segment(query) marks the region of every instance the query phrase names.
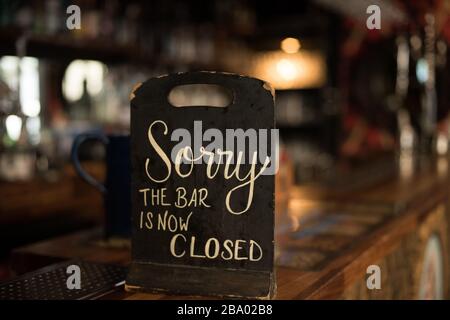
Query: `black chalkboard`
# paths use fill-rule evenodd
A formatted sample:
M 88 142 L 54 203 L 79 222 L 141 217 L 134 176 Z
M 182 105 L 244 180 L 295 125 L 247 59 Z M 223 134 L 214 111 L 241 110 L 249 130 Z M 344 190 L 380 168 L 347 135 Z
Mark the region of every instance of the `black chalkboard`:
M 125 288 L 130 291 L 161 291 L 174 293 L 265 298 L 273 296 L 275 289 L 273 266 L 274 254 L 274 175 L 267 171 L 269 167 L 273 169 L 274 162 L 273 158 L 274 100 L 273 89 L 261 80 L 230 74 L 210 72 L 196 72 L 169 75 L 153 78 L 138 86 L 131 94 L 132 232 L 132 261 Z M 231 103 L 224 108 L 206 106 L 176 107 L 169 103 L 168 96 L 174 87 L 189 84 L 213 84 L 226 88 L 232 96 Z M 188 145 L 192 147 L 179 155 L 186 162 L 177 167 L 172 152 L 180 142 L 173 138 L 176 129 L 184 134 L 189 131 L 193 140 L 198 132 L 205 133 L 209 129 L 223 134 L 222 148 L 207 149 L 214 153 L 217 161 L 211 164 L 212 154 L 206 153 L 191 140 Z M 237 135 L 250 131 L 258 133 L 257 145 L 246 142 L 244 150 L 239 150 L 237 139 L 232 150 L 227 149 L 230 131 Z M 264 161 L 251 162 L 256 147 L 266 148 L 268 156 L 272 156 L 270 166 L 266 162 L 265 174 L 258 175 L 264 168 Z M 188 160 L 203 154 L 202 161 L 191 164 Z M 208 138 L 199 145 L 205 147 L 216 139 Z M 268 134 L 264 140 L 258 135 L 264 131 Z M 244 158 L 238 159 L 239 151 L 243 151 Z M 233 151 L 233 158 L 226 152 Z

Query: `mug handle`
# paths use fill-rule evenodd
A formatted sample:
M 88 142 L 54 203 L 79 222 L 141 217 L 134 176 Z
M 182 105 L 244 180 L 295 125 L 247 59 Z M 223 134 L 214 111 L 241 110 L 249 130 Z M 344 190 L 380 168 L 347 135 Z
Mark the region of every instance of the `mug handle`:
M 74 141 L 72 146 L 71 153 L 71 159 L 74 166 L 75 170 L 83 180 L 84 180 L 89 184 L 93 186 L 101 192 L 101 193 L 106 194 L 107 190 L 105 186 L 100 182 L 95 179 L 90 175 L 83 169 L 79 160 L 78 153 L 79 148 L 85 141 L 90 140 L 98 140 L 106 145 L 109 141 L 105 135 L 101 133 L 85 133 L 77 136 Z

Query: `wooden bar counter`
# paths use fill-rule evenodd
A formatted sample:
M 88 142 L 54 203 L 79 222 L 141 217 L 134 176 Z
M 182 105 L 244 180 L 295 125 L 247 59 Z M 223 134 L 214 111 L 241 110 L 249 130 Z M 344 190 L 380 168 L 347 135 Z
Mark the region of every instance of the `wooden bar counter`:
M 447 158 L 439 158 L 432 160 L 411 159 L 399 159 L 395 170 L 377 183 L 355 188 L 312 186 L 295 187 L 291 190 L 288 203 L 277 204 L 276 250 L 277 299 L 397 299 L 448 298 L 449 266 L 449 246 L 448 231 L 449 225 L 448 202 L 449 179 Z M 121 241 L 101 241 L 101 230 L 96 229 L 70 235 L 18 248 L 12 254 L 12 267 L 18 274 L 61 260 L 76 258 L 92 261 L 127 265 L 130 260 L 129 244 Z M 120 286 L 115 292 L 105 295 L 103 299 L 176 299 L 182 297 L 160 294 L 128 293 Z M 368 266 L 377 265 L 381 272 L 381 289 L 367 289 Z M 353 179 L 350 175 L 341 179 Z

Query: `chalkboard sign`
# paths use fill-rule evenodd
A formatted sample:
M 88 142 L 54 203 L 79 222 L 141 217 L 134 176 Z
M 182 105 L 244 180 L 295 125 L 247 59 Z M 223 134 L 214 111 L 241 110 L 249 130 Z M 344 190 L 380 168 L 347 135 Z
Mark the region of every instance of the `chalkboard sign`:
M 132 229 L 132 261 L 126 283 L 126 291 L 160 291 L 183 294 L 227 296 L 232 297 L 269 298 L 273 296 L 275 289 L 273 266 L 274 251 L 274 174 L 277 164 L 277 135 L 274 129 L 274 94 L 270 86 L 261 80 L 230 74 L 210 72 L 196 72 L 169 75 L 153 78 L 136 87 L 131 95 Z M 173 90 L 195 84 L 223 87 L 230 95 L 230 103 L 224 107 L 198 106 L 176 106 L 170 102 L 169 96 Z

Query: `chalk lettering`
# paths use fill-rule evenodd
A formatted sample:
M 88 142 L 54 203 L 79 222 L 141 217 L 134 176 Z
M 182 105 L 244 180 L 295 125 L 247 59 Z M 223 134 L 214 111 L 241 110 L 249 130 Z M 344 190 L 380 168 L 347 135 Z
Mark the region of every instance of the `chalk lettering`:
M 240 239 L 236 240 L 227 239 L 222 242 L 219 239 L 212 237 L 206 240 L 202 245 L 195 236 L 191 236 L 189 240 L 183 234 L 179 233 L 171 237 L 170 246 L 170 251 L 173 257 L 180 258 L 184 256 L 187 252 L 191 258 L 204 259 L 218 259 L 220 258 L 224 260 L 248 260 L 253 262 L 260 261 L 263 257 L 263 251 L 260 245 L 254 240 L 250 240 L 248 241 Z
M 182 178 L 188 178 L 193 172 L 194 163 L 204 156 L 208 156 L 206 172 L 207 177 L 211 179 L 215 177 L 219 168 L 213 172 L 212 168 L 214 161 L 210 160 L 217 154 L 221 157 L 226 156 L 226 161 L 224 167 L 224 177 L 226 180 L 233 178 L 241 182 L 232 189 L 228 191 L 225 201 L 227 210 L 232 214 L 239 215 L 247 212 L 250 208 L 253 200 L 254 186 L 255 182 L 263 173 L 271 162 L 269 157 L 266 157 L 265 162 L 258 172 L 256 168 L 258 155 L 256 151 L 252 154 L 252 160 L 249 172 L 241 176 L 240 171 L 243 160 L 243 151 L 237 152 L 237 162 L 232 169 L 232 162 L 234 162 L 234 152 L 229 150 L 228 151 L 216 150 L 215 153 L 208 151 L 203 147 L 200 148 L 200 156 L 196 158 L 193 157 L 193 153 L 191 147 L 184 147 L 178 151 L 175 163 L 175 172 Z M 168 127 L 164 121 L 158 120 L 152 123 L 148 129 L 148 138 L 149 142 L 166 166 L 166 173 L 164 178 L 158 179 L 154 178 L 150 173 L 150 161 L 148 157 L 145 163 L 145 169 L 147 176 L 153 181 L 159 183 L 166 182 L 171 173 L 172 165 L 168 157 L 153 137 L 152 128 L 157 123 L 164 125 L 164 135 L 167 135 Z M 232 195 L 238 190 L 247 186 L 248 184 L 248 193 L 247 202 L 244 208 L 240 209 L 232 208 L 231 201 Z M 197 203 L 197 199 L 191 199 L 190 203 L 184 198 L 179 198 L 183 203 L 178 202 L 176 207 L 183 207 L 193 202 Z M 189 170 L 183 173 L 181 170 L 182 158 L 189 161 Z M 216 165 L 220 167 L 220 162 Z M 183 191 L 181 193 L 184 197 Z

